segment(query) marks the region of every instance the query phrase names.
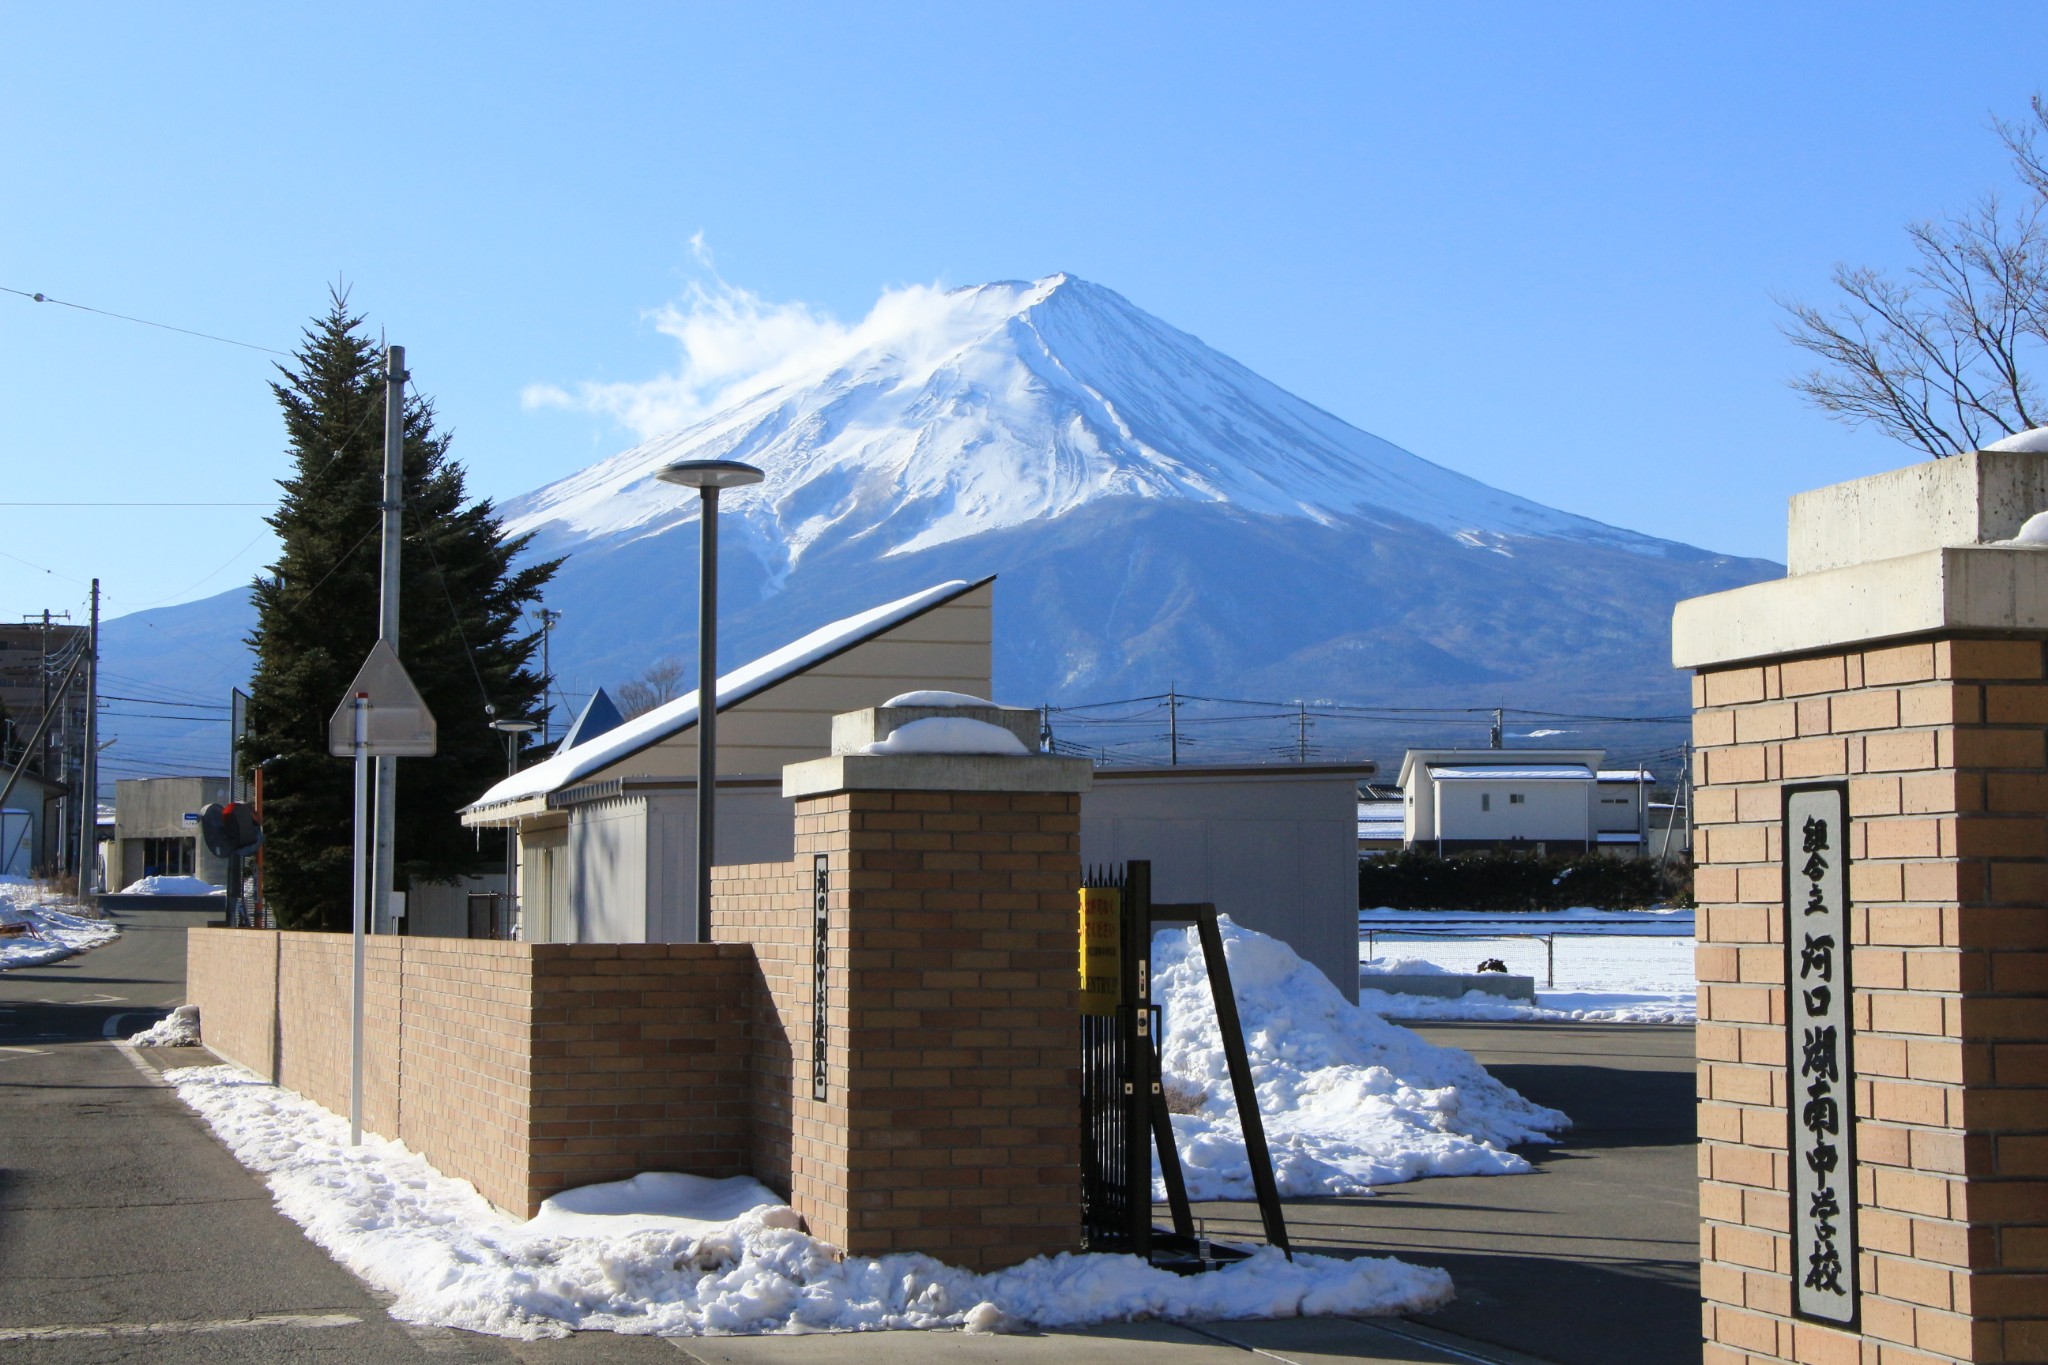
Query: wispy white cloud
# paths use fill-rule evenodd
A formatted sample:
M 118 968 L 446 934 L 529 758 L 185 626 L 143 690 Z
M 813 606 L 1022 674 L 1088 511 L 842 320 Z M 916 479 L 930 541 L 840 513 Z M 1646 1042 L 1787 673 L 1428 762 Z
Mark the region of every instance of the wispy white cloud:
M 522 405 L 529 409 L 555 408 L 589 412 L 614 420 L 644 440 L 678 430 L 765 389 L 828 369 L 875 345 L 888 345 L 901 353 L 945 346 L 949 316 L 960 311 L 938 284 L 886 289 L 867 316 L 850 325 L 807 303 L 770 301 L 717 275 L 701 231 L 689 239 L 690 253 L 709 278 L 692 282 L 680 298 L 647 314 L 657 331 L 676 340 L 680 354 L 675 369 L 644 381 L 584 381 L 569 385 L 546 382 L 530 384 L 521 391 Z

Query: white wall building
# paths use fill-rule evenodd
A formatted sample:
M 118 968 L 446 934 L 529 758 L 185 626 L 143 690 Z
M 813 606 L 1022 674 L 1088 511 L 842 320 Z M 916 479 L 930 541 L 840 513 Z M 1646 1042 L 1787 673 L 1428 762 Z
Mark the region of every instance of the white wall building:
M 1445 853 L 1502 847 L 1557 854 L 1582 853 L 1602 847 L 1598 834 L 1612 823 L 1618 833 L 1625 822 L 1634 846 L 1640 848 L 1644 784 L 1630 774 L 1612 785 L 1602 781 L 1603 750 L 1545 750 L 1443 749 L 1407 751 L 1400 774 L 1405 844 Z M 1602 791 L 1633 801 L 1603 817 Z
M 1239 767 L 1100 768 L 1082 804 L 1081 849 L 1084 866 L 1148 859 L 1152 864 L 1152 895 L 1158 903 L 1209 902 L 1242 926 L 1280 938 L 1320 969 L 1347 998 L 1356 1001 L 1358 868 L 1355 841 L 1357 784 L 1377 770 L 1369 761 L 1344 765 L 1266 765 Z

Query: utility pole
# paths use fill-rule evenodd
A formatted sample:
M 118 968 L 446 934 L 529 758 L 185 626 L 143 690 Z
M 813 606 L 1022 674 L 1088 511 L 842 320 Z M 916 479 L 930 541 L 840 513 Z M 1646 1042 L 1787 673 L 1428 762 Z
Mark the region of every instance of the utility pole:
M 1298 702 L 1298 725 L 1297 762 L 1305 765 L 1308 752 L 1307 736 L 1310 723 L 1304 702 Z
M 40 715 L 47 716 L 51 702 L 50 687 L 49 644 L 51 613 L 46 607 L 41 614 L 41 662 L 39 674 L 40 686 Z M 41 775 L 47 778 L 52 774 L 49 758 L 49 742 L 46 736 L 42 743 L 38 759 L 38 766 Z
M 102 889 L 98 877 L 97 756 L 96 727 L 97 697 L 97 653 L 99 618 L 100 579 L 94 578 L 91 584 L 90 623 L 85 643 L 84 687 L 86 699 L 83 744 L 80 771 L 80 848 L 77 886 L 80 896 L 96 896 Z
M 1179 704 L 1174 684 L 1170 684 L 1169 693 L 1169 719 L 1170 765 L 1178 766 L 1178 742 L 1177 713 Z
M 550 649 L 552 630 L 563 614 L 542 606 L 540 612 L 542 623 L 543 673 L 544 681 L 543 711 L 541 720 L 542 746 L 551 742 L 551 720 L 554 686 L 554 680 L 552 675 Z
M 1497 707 L 1492 713 L 1492 719 L 1489 738 L 1489 747 L 1496 750 L 1503 749 L 1503 730 L 1504 710 Z
M 386 347 L 386 379 L 381 542 L 379 638 L 396 653 L 399 646 L 399 613 L 401 576 L 400 549 L 402 532 L 405 354 L 403 346 Z M 370 889 L 373 910 L 371 932 L 391 932 L 390 910 L 393 889 L 396 785 L 396 756 L 381 753 L 374 758 L 375 779 L 373 867 Z

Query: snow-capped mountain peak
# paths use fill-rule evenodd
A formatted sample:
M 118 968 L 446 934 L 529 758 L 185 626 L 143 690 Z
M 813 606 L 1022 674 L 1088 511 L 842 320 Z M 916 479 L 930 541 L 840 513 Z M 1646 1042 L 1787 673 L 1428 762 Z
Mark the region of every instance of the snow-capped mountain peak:
M 778 579 L 821 544 L 858 541 L 879 558 L 1064 514 L 1099 499 L 1131 497 L 1223 504 L 1248 512 L 1329 522 L 1351 518 L 1418 522 L 1493 548 L 1502 536 L 1560 536 L 1653 545 L 1650 541 L 1504 493 L 1419 458 L 1312 406 L 1100 285 L 1058 273 L 1037 281 L 889 291 L 864 320 L 763 369 L 717 413 L 506 504 L 511 531 L 536 533 L 544 549 L 635 539 L 695 516 L 696 500 L 653 478 L 659 467 L 681 458 L 736 458 L 763 468 L 766 482 L 725 502 L 729 533 L 749 543 Z

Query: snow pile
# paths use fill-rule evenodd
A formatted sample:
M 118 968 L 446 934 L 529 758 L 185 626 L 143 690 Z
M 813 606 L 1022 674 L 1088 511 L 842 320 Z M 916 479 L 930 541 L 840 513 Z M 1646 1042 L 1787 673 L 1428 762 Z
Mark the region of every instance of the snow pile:
M 931 717 L 910 722 L 897 728 L 887 737 L 864 746 L 860 752 L 871 755 L 894 754 L 931 754 L 1027 756 L 1030 752 L 1014 733 L 1000 726 L 965 717 Z
M 1324 975 L 1278 940 L 1218 919 L 1280 1193 L 1290 1197 L 1366 1193 L 1371 1186 L 1440 1175 L 1515 1174 L 1530 1169 L 1511 1144 L 1549 1141 L 1570 1123 L 1564 1114 L 1532 1103 L 1494 1078 L 1462 1050 L 1437 1046 L 1346 1001 Z M 1176 1140 L 1191 1199 L 1251 1199 L 1253 1188 L 1197 932 L 1191 928 L 1161 932 L 1154 937 L 1155 998 L 1165 1010 L 1162 1074 L 1177 1090 L 1202 1097 L 1198 1113 L 1173 1115 Z
M 1068 1327 L 1147 1316 L 1204 1319 L 1411 1312 L 1440 1306 L 1453 1292 L 1447 1273 L 1389 1259 L 1298 1256 L 1292 1264 L 1270 1248 L 1228 1269 L 1185 1279 L 1126 1256 L 1046 1256 L 982 1276 L 916 1254 L 854 1259 L 786 1224 L 793 1216 L 786 1206 L 753 1206 L 705 1232 L 677 1222 L 609 1235 L 555 1235 L 544 1217 L 522 1225 L 492 1210 L 469 1184 L 445 1177 L 400 1144 L 373 1138 L 351 1149 L 344 1119 L 228 1065 L 174 1070 L 164 1075 L 245 1166 L 265 1174 L 277 1206 L 349 1270 L 397 1298 L 389 1311 L 402 1321 L 532 1339 L 587 1329 L 665 1335 L 1006 1326 Z M 641 1193 L 693 1213 L 719 1213 L 711 1180 L 694 1189 L 644 1177 L 583 1195 L 603 1211 L 579 1218 L 629 1217 Z M 574 1195 L 550 1201 L 571 1214 Z
M 79 907 L 23 879 L 11 876 L 0 878 L 0 925 L 16 931 L 0 936 L 0 970 L 46 964 L 111 941 L 120 932 L 114 924 L 75 913 Z
M 130 1037 L 127 1041 L 131 1046 L 166 1047 L 197 1046 L 201 1041 L 199 1007 L 191 1003 L 175 1007 L 171 1014 L 145 1030 Z
M 1401 975 L 1445 975 L 1462 974 L 1458 969 L 1450 968 L 1428 960 L 1419 958 L 1377 958 L 1360 962 L 1361 981 L 1368 974 Z
M 525 1225 L 528 1232 L 540 1235 L 572 1237 L 611 1236 L 645 1231 L 682 1230 L 702 1237 L 746 1215 L 761 1210 L 767 1226 L 792 1228 L 800 1226 L 800 1219 L 779 1197 L 755 1179 L 745 1176 L 717 1179 L 678 1173 L 646 1172 L 625 1181 L 586 1186 L 567 1191 L 543 1201 L 540 1211 Z
M 140 879 L 123 888 L 119 894 L 130 895 L 190 896 L 225 895 L 225 889 L 189 875 L 152 875 Z
M 1360 928 L 1375 931 L 1372 948 L 1361 942 L 1360 1006 L 1379 1014 L 1407 1020 L 1544 1021 L 1670 1024 L 1694 1022 L 1697 1012 L 1693 912 L 1680 908 L 1646 911 L 1601 911 L 1584 908 L 1542 913 L 1368 911 L 1360 913 Z M 1490 957 L 1504 960 L 1511 973 L 1532 977 L 1538 986 L 1535 1004 L 1516 1002 L 1476 991 L 1451 1000 L 1373 990 L 1374 975 L 1421 970 L 1414 958 L 1385 956 L 1395 947 L 1402 953 L 1427 952 L 1431 961 L 1457 972 Z M 1403 938 L 1403 920 L 1456 931 L 1458 937 Z M 1549 950 L 1538 938 L 1487 938 L 1488 930 L 1554 936 Z M 1556 986 L 1546 986 L 1554 967 Z
M 917 690 L 894 696 L 883 703 L 884 708 L 908 707 L 931 708 L 994 708 L 996 704 L 985 699 L 962 693 L 943 690 Z

